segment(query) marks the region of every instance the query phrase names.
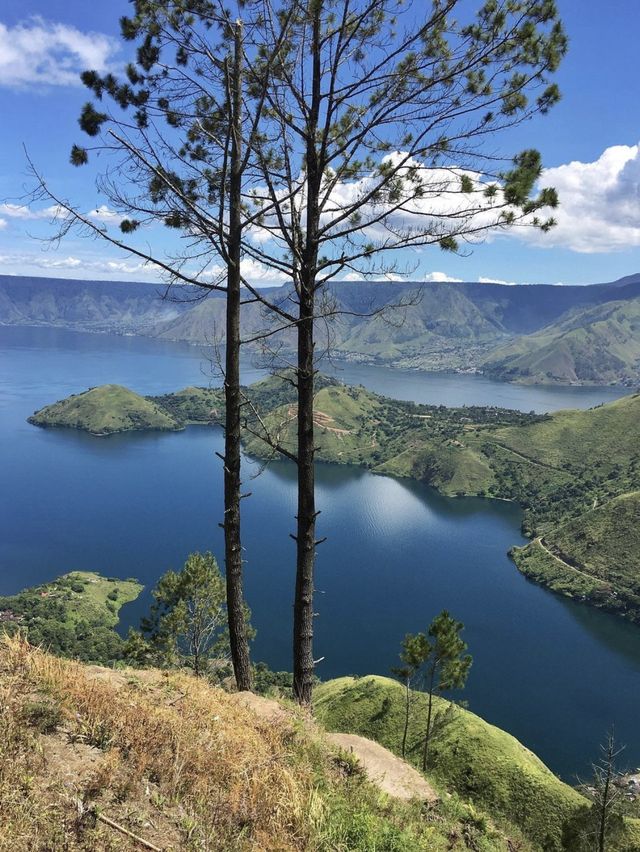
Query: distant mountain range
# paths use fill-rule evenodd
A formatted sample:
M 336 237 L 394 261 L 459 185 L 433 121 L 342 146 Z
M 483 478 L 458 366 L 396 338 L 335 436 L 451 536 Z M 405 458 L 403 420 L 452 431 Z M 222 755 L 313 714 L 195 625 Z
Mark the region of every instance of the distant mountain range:
M 634 385 L 640 382 L 640 273 L 610 283 L 579 286 L 530 285 L 512 286 L 471 282 L 455 283 L 333 282 L 328 289 L 336 313 L 328 322 L 318 323 L 319 350 L 330 344 L 337 358 L 406 368 L 482 371 L 498 379 L 531 383 L 614 383 Z M 203 300 L 195 288 L 181 286 L 168 292 L 159 284 L 51 279 L 0 275 L 0 324 L 54 326 L 86 331 L 144 335 L 199 344 L 223 343 L 224 297 L 213 292 Z M 245 304 L 242 328 L 248 338 L 268 322 L 259 304 Z M 274 338 L 286 348 L 294 342 L 290 329 Z M 286 299 L 287 288 L 265 290 L 273 299 Z

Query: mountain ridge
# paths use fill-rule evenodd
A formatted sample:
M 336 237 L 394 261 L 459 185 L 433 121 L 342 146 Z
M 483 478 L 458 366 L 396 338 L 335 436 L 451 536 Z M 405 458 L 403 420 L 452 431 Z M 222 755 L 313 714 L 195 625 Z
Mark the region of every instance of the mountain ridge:
M 317 322 L 318 349 L 331 348 L 337 358 L 409 369 L 484 372 L 497 379 L 528 382 L 622 384 L 629 386 L 640 381 L 640 323 L 635 323 L 635 314 L 640 308 L 640 273 L 607 283 L 566 286 L 540 284 L 511 286 L 495 283 L 461 282 L 331 282 L 326 289 L 336 308 L 330 323 Z M 42 325 L 94 332 L 141 335 L 201 345 L 223 343 L 224 321 L 224 295 L 213 291 L 206 299 L 196 288 L 182 285 L 168 291 L 159 283 L 115 282 L 0 276 L 0 325 Z M 242 321 L 242 334 L 249 339 L 271 321 L 259 303 L 245 304 Z M 622 319 L 603 331 L 596 318 L 614 304 L 623 315 L 627 305 L 634 314 L 633 322 Z M 287 328 L 275 337 L 287 349 L 294 348 L 294 332 Z M 287 286 L 263 289 L 264 294 L 279 299 L 286 298 Z M 577 325 L 569 342 L 567 322 Z M 597 362 L 590 370 L 589 366 L 597 354 Z

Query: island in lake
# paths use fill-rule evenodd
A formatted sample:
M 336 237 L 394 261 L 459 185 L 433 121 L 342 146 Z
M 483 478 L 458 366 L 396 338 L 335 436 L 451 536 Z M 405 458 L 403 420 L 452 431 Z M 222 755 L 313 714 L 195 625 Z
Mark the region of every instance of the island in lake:
M 640 393 L 586 411 L 568 410 L 546 415 L 479 406 L 449 408 L 396 400 L 319 375 L 314 414 L 318 444 L 317 460 L 364 466 L 375 472 L 418 480 L 449 496 L 478 496 L 516 501 L 524 510 L 523 531 L 532 541 L 510 553 L 521 573 L 555 591 L 640 622 Z M 37 426 L 68 426 L 102 436 L 129 430 L 180 430 L 191 424 L 221 424 L 225 415 L 222 389 L 191 387 L 165 395 L 144 397 L 118 385 L 104 385 L 47 406 L 28 419 Z M 296 428 L 295 389 L 285 379 L 270 377 L 245 388 L 245 449 L 260 458 L 275 455 L 267 439 L 277 433 L 279 446 L 295 454 Z

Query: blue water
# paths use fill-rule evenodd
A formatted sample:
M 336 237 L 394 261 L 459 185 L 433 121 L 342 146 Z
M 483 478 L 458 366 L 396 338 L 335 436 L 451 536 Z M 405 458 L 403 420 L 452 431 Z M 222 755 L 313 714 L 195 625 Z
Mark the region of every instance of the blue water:
M 324 658 L 317 671 L 322 678 L 352 673 L 389 673 L 404 633 L 422 630 L 444 606 L 466 624 L 465 636 L 475 661 L 464 696 L 476 713 L 514 734 L 567 779 L 584 772 L 612 721 L 630 764 L 640 763 L 636 710 L 640 701 L 640 630 L 603 613 L 566 601 L 523 579 L 507 558 L 508 547 L 520 543 L 520 509 L 508 503 L 475 499 L 447 499 L 421 485 L 335 465 L 318 466 L 319 533 L 329 538 L 318 550 L 316 656 Z M 76 431 L 36 429 L 24 419 L 38 407 L 92 385 L 117 381 L 145 394 L 171 390 L 190 384 L 217 384 L 202 349 L 150 340 L 90 335 L 46 329 L 0 328 L 0 593 L 10 593 L 74 569 L 98 570 L 108 575 L 137 577 L 148 586 L 141 599 L 123 610 L 123 625 L 135 624 L 149 603 L 148 589 L 168 567 L 178 568 L 190 551 L 210 549 L 221 555 L 222 475 L 216 451 L 222 448 L 221 430 L 197 426 L 180 433 L 119 435 L 103 440 Z M 293 529 L 295 509 L 294 469 L 287 463 L 272 464 L 259 477 L 256 464 L 245 459 L 245 487 L 254 495 L 244 502 L 247 595 L 258 632 L 253 655 L 278 669 L 290 669 L 290 629 L 294 566 Z M 549 389 L 513 387 L 474 377 L 391 372 L 382 368 L 349 366 L 340 377 L 401 397 L 446 404 L 489 403 L 536 410 L 593 405 L 621 394 L 610 389 Z M 244 380 L 253 381 L 261 372 L 247 365 Z

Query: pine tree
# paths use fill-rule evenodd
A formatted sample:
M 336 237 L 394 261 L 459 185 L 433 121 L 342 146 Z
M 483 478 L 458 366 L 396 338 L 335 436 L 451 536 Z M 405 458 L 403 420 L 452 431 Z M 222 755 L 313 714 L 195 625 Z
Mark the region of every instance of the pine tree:
M 139 40 L 137 62 L 128 67 L 126 82 L 89 72 L 82 77 L 95 96 L 82 112 L 81 126 L 103 151 L 125 159 L 99 185 L 125 216 L 117 239 L 55 193 L 38 177 L 41 192 L 68 213 L 60 235 L 75 225 L 164 270 L 171 280 L 217 288 L 189 269 L 189 263 L 205 269 L 213 257 L 224 259 L 225 273 L 238 267 L 231 221 L 233 209 L 241 218 L 241 254 L 287 278 L 291 287 L 280 299 L 271 301 L 243 277 L 248 298 L 263 303 L 276 323 L 253 337 L 268 342 L 278 330 L 295 332 L 294 379 L 297 395 L 297 447 L 275 447 L 297 464 L 296 565 L 293 641 L 294 692 L 301 704 L 310 704 L 314 672 L 313 634 L 316 534 L 314 401 L 318 320 L 336 312 L 327 295 L 327 282 L 347 273 L 380 278 L 404 270 L 396 259 L 409 250 L 433 247 L 454 252 L 492 232 L 524 223 L 546 232 L 555 223 L 549 212 L 559 203 L 554 189 L 535 190 L 543 165 L 535 148 L 501 154 L 497 142 L 505 131 L 549 110 L 559 99 L 558 87 L 549 80 L 566 52 L 567 42 L 553 0 L 487 0 L 474 15 L 462 0 L 430 0 L 425 4 L 395 0 L 287 0 L 238 3 L 237 16 L 245 21 L 241 63 L 233 14 L 214 0 L 134 1 L 135 16 L 123 20 L 123 36 Z M 162 222 L 185 236 L 186 251 L 167 258 L 134 238 L 148 221 Z M 234 536 L 232 577 L 238 602 L 242 596 L 239 532 L 233 519 L 240 497 L 233 467 L 234 483 L 225 512 L 225 533 Z M 230 163 L 242 140 L 240 209 Z M 70 158 L 75 165 L 87 164 L 91 150 L 75 145 Z M 237 92 L 242 92 L 242 122 L 237 125 Z M 107 110 L 106 99 L 126 113 Z M 223 37 L 212 40 L 207 33 L 218 30 Z
M 472 657 L 464 653 L 468 647 L 459 635 L 465 626 L 456 620 L 444 609 L 439 615 L 434 618 L 426 633 L 408 634 L 403 643 L 403 653 L 410 662 L 412 676 L 419 671 L 424 676 L 424 684 L 427 695 L 427 716 L 423 740 L 422 765 L 423 772 L 427 770 L 429 748 L 433 732 L 433 698 L 451 690 L 464 688 L 472 662 Z
M 402 758 L 406 757 L 406 745 L 410 720 L 411 702 L 411 686 L 414 678 L 427 657 L 426 638 L 424 634 L 411 635 L 407 634 L 403 641 L 400 656 L 403 666 L 392 669 L 393 673 L 402 681 L 405 687 L 405 712 L 402 745 Z

